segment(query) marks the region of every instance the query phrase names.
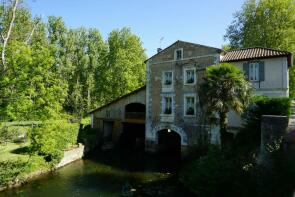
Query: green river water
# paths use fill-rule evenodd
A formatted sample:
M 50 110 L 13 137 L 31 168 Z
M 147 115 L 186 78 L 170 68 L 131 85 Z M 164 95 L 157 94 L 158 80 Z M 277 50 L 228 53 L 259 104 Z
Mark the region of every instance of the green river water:
M 179 161 L 169 158 L 150 156 L 143 153 L 126 153 L 106 152 L 104 153 L 97 153 L 87 159 L 76 161 L 54 172 L 39 177 L 20 187 L 0 192 L 0 197 L 12 197 L 16 196 L 33 197 L 57 197 L 94 196 L 98 197 L 133 196 L 189 196 L 189 194 L 182 188 L 177 180 L 177 171 L 179 167 Z

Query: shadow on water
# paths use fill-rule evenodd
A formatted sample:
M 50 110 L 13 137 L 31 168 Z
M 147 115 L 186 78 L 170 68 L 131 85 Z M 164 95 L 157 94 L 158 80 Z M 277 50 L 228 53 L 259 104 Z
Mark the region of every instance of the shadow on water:
M 173 173 L 177 173 L 181 166 L 181 160 L 179 157 L 171 155 L 156 154 L 154 155 L 148 154 L 143 151 L 131 151 L 127 149 L 114 149 L 116 150 L 104 151 L 97 151 L 88 156 L 91 160 L 110 166 L 118 168 L 122 170 L 125 170 L 133 172 L 141 171 L 146 172 L 152 172 Z

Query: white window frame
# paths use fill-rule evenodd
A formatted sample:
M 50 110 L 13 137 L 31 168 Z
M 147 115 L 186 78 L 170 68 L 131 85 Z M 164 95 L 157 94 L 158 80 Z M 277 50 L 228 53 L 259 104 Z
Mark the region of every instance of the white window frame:
M 185 117 L 195 117 L 196 115 L 196 108 L 197 104 L 198 100 L 197 102 L 197 97 L 195 93 L 186 93 L 183 98 L 184 100 L 184 104 L 183 113 Z M 192 115 L 188 115 L 186 114 L 187 108 L 187 98 L 189 97 L 193 97 L 194 99 L 194 114 Z
M 162 98 L 162 109 L 161 111 L 163 116 L 173 116 L 174 114 L 174 106 L 173 108 L 174 103 L 174 99 L 172 95 L 163 95 Z M 171 114 L 167 114 L 165 113 L 166 105 L 166 99 L 164 99 L 168 97 L 172 98 L 171 99 Z
M 162 87 L 169 88 L 169 87 L 173 87 L 174 81 L 173 77 L 174 79 L 174 74 L 172 70 L 165 70 L 167 71 L 163 71 L 162 74 Z M 165 78 L 166 75 L 164 74 L 169 72 L 170 72 L 171 72 L 171 84 L 170 85 L 166 85 L 165 82 L 166 79 Z
M 249 81 L 257 81 L 261 80 L 259 78 L 260 67 L 259 69 L 259 62 L 250 62 L 249 65 Z
M 197 80 L 196 69 L 195 67 L 186 67 L 183 69 L 183 73 L 184 85 L 195 85 Z M 194 83 L 187 83 L 187 77 L 186 73 L 187 75 L 187 70 L 194 70 Z
M 179 49 L 175 49 L 174 52 L 174 60 L 182 60 L 183 58 L 183 48 L 177 48 Z M 179 59 L 177 59 L 177 51 L 181 51 L 181 58 Z

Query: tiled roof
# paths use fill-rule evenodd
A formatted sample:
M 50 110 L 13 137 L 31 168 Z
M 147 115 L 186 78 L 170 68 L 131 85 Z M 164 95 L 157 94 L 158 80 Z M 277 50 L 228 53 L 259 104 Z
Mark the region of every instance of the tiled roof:
M 292 55 L 290 52 L 277 50 L 267 48 L 255 47 L 254 48 L 250 48 L 235 50 L 227 52 L 226 52 L 224 56 L 222 57 L 221 62 L 231 62 L 244 60 L 259 59 L 265 58 L 282 57 L 287 57 L 288 59 L 288 66 L 291 66 Z

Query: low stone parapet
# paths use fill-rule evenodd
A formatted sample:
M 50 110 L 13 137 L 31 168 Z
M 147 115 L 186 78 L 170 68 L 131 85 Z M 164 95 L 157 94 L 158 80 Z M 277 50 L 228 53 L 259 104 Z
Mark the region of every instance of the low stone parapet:
M 270 115 L 264 115 L 262 116 L 261 125 L 261 145 L 260 149 L 259 162 L 264 165 L 268 167 L 271 165 L 270 157 L 270 153 L 274 150 L 271 149 L 276 149 L 280 147 L 276 147 L 282 143 L 283 137 L 286 133 L 288 125 L 288 117 L 284 116 Z
M 59 168 L 68 164 L 76 160 L 80 159 L 84 156 L 84 152 L 85 146 L 83 144 L 79 143 L 78 145 L 79 146 L 70 150 L 66 150 L 64 153 L 64 156 L 56 167 L 57 168 Z

